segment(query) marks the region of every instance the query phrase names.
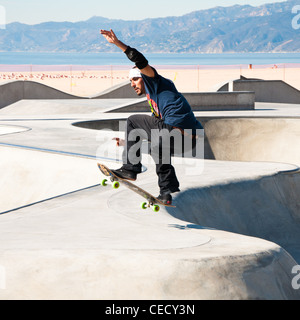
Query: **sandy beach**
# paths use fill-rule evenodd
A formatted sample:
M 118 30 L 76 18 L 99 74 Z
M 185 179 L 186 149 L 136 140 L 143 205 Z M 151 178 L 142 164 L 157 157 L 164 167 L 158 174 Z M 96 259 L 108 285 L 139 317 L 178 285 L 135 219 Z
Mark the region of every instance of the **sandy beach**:
M 16 65 L 12 71 L 3 71 L 0 66 L 0 84 L 9 81 L 23 80 L 28 81 L 35 81 L 55 88 L 65 92 L 80 96 L 93 96 L 117 84 L 124 82 L 129 81 L 128 74 L 129 66 L 106 66 L 95 68 L 94 70 L 89 67 L 68 67 L 40 66 L 36 68 L 33 66 L 27 66 L 27 69 L 20 65 L 20 71 Z M 165 77 L 174 81 L 179 91 L 184 92 L 203 92 L 214 91 L 219 84 L 232 80 L 240 78 L 241 75 L 248 78 L 255 78 L 267 80 L 282 80 L 294 87 L 300 90 L 300 65 L 269 65 L 267 66 L 227 66 L 155 66 L 160 74 Z

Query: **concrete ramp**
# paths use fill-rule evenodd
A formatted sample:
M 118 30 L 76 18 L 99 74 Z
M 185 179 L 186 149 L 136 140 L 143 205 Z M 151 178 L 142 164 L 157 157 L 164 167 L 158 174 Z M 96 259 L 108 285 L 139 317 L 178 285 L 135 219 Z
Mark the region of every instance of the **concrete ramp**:
M 53 99 L 51 100 L 22 100 L 8 106 L 4 109 L 0 110 L 0 115 L 4 116 L 5 115 L 23 117 L 39 118 L 43 117 L 53 119 L 59 119 L 69 117 L 96 116 L 103 117 L 103 112 L 116 108 L 121 108 L 136 102 L 138 99 L 107 99 L 97 100 L 71 99 L 59 100 Z
M 78 99 L 82 98 L 61 91 L 57 89 L 50 87 L 40 83 L 31 81 L 23 81 L 18 81 L 8 82 L 0 85 L 0 109 L 5 107 L 18 101 L 25 99 Z
M 171 214 L 177 218 L 206 227 L 208 227 L 263 239 L 274 242 L 282 247 L 286 250 L 300 263 L 300 206 L 299 202 L 300 186 L 300 171 L 296 170 L 295 172 L 280 173 L 251 180 L 244 180 L 233 183 L 216 185 L 208 187 L 190 189 L 178 195 L 177 200 L 178 207 L 177 210 L 168 210 Z
M 293 87 L 287 83 L 281 80 L 268 80 L 252 79 L 248 79 L 243 77 L 240 79 L 234 80 L 220 86 L 217 91 L 221 92 L 226 91 L 250 91 L 255 92 L 255 101 L 258 102 L 281 103 L 296 104 L 300 104 L 300 91 Z
M 210 158 L 219 160 L 234 161 L 258 161 L 279 162 L 300 165 L 300 150 L 299 146 L 300 136 L 300 119 L 284 118 L 244 118 L 219 118 L 207 120 L 203 122 L 207 139 L 207 147 L 210 152 Z
M 0 183 L 1 196 L 0 209 L 0 214 L 4 212 L 68 193 L 81 189 L 89 187 L 98 183 L 98 178 L 99 174 L 92 160 L 75 157 L 71 157 L 48 153 L 0 146 L 1 159 L 0 166 L 0 174 L 1 178 Z
M 236 181 L 217 183 L 212 186 L 208 186 L 187 190 L 178 195 L 179 210 L 169 210 L 171 214 L 178 218 L 204 226 L 265 239 L 278 244 L 287 250 L 300 264 L 300 207 L 299 203 L 300 185 L 300 172 L 298 168 L 300 164 L 300 119 L 294 118 L 244 118 L 225 118 L 205 119 L 204 123 L 206 138 L 206 153 L 210 155 L 212 159 L 227 161 L 240 161 L 260 163 L 287 163 L 293 165 L 295 170 L 280 173 L 268 174 L 248 179 L 242 178 Z
M 196 92 L 192 93 L 190 92 L 182 93 L 192 107 L 193 111 L 216 110 L 253 110 L 254 108 L 255 96 L 253 92 L 240 92 L 242 90 L 238 90 L 239 92 Z M 123 83 L 115 86 L 91 98 L 94 99 L 124 99 L 135 98 L 137 97 L 135 91 L 131 88 L 131 84 L 127 81 Z M 149 106 L 145 98 L 141 98 L 139 102 L 120 108 L 113 108 L 110 112 L 149 112 Z
M 0 186 L 1 190 L 0 217 L 0 268 L 5 271 L 5 283 L 0 284 L 0 299 L 103 299 L 159 299 L 163 300 L 232 299 L 300 299 L 300 291 L 292 288 L 292 270 L 299 260 L 299 210 L 298 197 L 300 190 L 299 173 L 299 119 L 288 119 L 287 109 L 281 110 L 283 117 L 274 119 L 261 119 L 263 110 L 198 114 L 205 119 L 207 146 L 213 158 L 227 161 L 198 160 L 192 166 L 178 158 L 174 159 L 182 193 L 173 195 L 177 211 L 162 209 L 158 215 L 140 208 L 141 198 L 126 188 L 116 191 L 98 185 L 101 178 L 96 163 L 95 154 L 112 168 L 121 166 L 110 155 L 105 144 L 117 133 L 107 130 L 90 130 L 71 125 L 75 122 L 99 124 L 100 118 L 111 130 L 123 115 L 106 113 L 109 101 L 117 107 L 122 107 L 121 100 L 89 100 L 39 101 L 21 101 L 0 111 L 2 130 L 0 152 Z M 143 163 L 148 169 L 136 183 L 155 195 L 159 191 L 154 165 L 143 156 Z M 15 124 L 23 124 L 30 132 L 16 133 L 20 128 Z M 250 160 L 271 162 L 241 162 Z
M 7 289 L 0 291 L 0 299 L 91 299 L 114 300 L 118 299 L 147 300 L 252 299 L 299 299 L 299 292 L 293 289 L 291 285 L 292 278 L 291 271 L 296 263 L 288 253 L 277 245 L 264 240 L 204 227 L 171 217 L 163 208 L 159 214 L 144 211 L 137 207 L 141 199 L 125 187 L 116 192 L 112 189 L 99 186 L 33 205 L 1 216 L 0 249 L 0 261 L 7 271 Z M 268 166 L 215 163 L 211 161 L 205 165 L 205 170 L 201 177 L 194 175 L 184 180 L 185 186 L 213 183 L 217 176 L 220 180 L 230 176 L 231 181 L 241 173 L 236 169 L 244 167 L 250 177 L 250 168 L 257 173 L 268 170 Z M 183 193 L 183 207 L 180 206 L 180 196 L 174 200 L 182 214 L 199 205 L 199 197 L 189 198 L 187 193 Z M 155 183 L 153 172 L 147 171 L 140 183 L 152 192 Z M 180 170 L 179 174 L 186 176 L 186 171 Z M 201 211 L 202 202 L 196 211 Z M 219 205 L 226 206 L 226 202 Z
M 199 92 L 197 93 L 183 93 L 183 95 L 189 103 L 193 111 L 217 111 L 240 110 L 254 110 L 255 106 L 255 96 L 254 92 Z M 112 113 L 119 112 L 148 112 L 150 111 L 148 103 L 146 98 L 140 98 L 138 102 L 133 104 L 126 105 L 121 108 L 113 108 L 107 111 Z
M 131 84 L 129 80 L 119 84 L 118 84 L 107 89 L 91 97 L 93 99 L 115 99 L 119 98 L 126 99 L 132 99 L 137 97 L 136 92 L 131 88 Z
M 68 100 L 73 99 L 96 100 L 115 100 L 117 99 L 124 100 L 122 108 L 113 106 L 105 112 L 150 112 L 149 106 L 145 98 L 137 99 L 137 95 L 128 83 L 121 84 L 107 90 L 97 95 L 89 97 L 85 97 L 75 96 L 37 82 L 29 81 L 15 81 L 6 83 L 0 85 L 0 109 L 4 108 L 21 100 Z M 255 97 L 253 92 L 209 92 L 207 93 L 185 93 L 183 94 L 189 102 L 194 111 L 209 110 L 253 110 Z M 134 103 L 126 101 L 133 99 L 137 100 Z

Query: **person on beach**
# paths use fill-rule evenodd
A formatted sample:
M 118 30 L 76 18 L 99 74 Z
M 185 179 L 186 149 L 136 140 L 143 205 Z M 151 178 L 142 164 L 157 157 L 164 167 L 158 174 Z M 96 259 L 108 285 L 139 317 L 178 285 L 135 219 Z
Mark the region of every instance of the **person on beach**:
M 171 164 L 171 156 L 174 151 L 174 145 L 167 148 L 163 145 L 164 136 L 168 136 L 170 141 L 170 133 L 175 130 L 177 134 L 179 133 L 181 140 L 180 144 L 183 144 L 186 139 L 191 139 L 193 148 L 196 144 L 197 136 L 197 130 L 204 130 L 201 124 L 196 118 L 189 104 L 182 94 L 178 92 L 173 82 L 159 75 L 155 69 L 149 65 L 147 60 L 142 53 L 137 50 L 126 45 L 118 39 L 116 35 L 113 31 L 101 30 L 100 33 L 110 43 L 115 45 L 125 53 L 130 61 L 136 64 L 130 71 L 129 79 L 130 77 L 131 86 L 139 97 L 146 94 L 152 112 L 152 116 L 146 115 L 133 115 L 128 118 L 127 123 L 126 142 L 116 138 L 118 146 L 124 145 L 123 161 L 123 165 L 120 169 L 112 171 L 120 178 L 135 181 L 138 174 L 142 173 L 141 154 L 141 144 L 143 139 L 151 142 L 151 155 L 156 164 L 156 170 L 159 180 L 158 182 L 160 190 L 159 200 L 168 205 L 172 205 L 172 193 L 180 192 L 180 185 L 174 168 Z M 163 156 L 165 149 L 168 149 L 168 154 Z

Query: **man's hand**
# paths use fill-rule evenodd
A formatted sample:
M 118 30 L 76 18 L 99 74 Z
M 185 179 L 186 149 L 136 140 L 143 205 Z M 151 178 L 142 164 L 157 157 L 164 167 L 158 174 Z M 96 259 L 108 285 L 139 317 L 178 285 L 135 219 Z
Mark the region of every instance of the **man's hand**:
M 115 33 L 114 33 L 112 29 L 110 29 L 110 31 L 105 30 L 101 29 L 100 32 L 101 36 L 102 34 L 106 40 L 110 43 L 115 45 L 120 48 L 124 53 L 128 47 L 118 39 Z
M 121 49 L 124 53 L 127 50 L 128 46 L 121 42 L 116 35 L 112 29 L 109 31 L 101 29 L 100 32 L 100 34 L 104 36 L 105 39 L 110 43 L 115 45 Z M 155 78 L 155 73 L 151 66 L 149 65 L 148 64 L 145 68 L 141 69 L 140 69 L 143 74 L 149 77 Z
M 100 32 L 109 43 L 115 44 L 119 41 L 117 37 L 113 31 L 112 29 L 109 31 L 108 31 L 101 29 Z

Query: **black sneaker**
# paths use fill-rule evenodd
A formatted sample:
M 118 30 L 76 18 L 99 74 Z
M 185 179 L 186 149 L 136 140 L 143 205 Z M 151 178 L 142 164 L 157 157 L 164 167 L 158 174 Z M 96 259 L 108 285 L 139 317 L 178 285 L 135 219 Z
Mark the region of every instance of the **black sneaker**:
M 159 195 L 157 199 L 159 200 L 166 205 L 172 205 L 172 201 L 173 201 L 171 194 L 167 193 L 169 194 L 163 194 Z
M 137 173 L 133 172 L 134 171 L 129 171 L 125 169 L 123 167 L 117 170 L 111 170 L 116 176 L 120 178 L 125 180 L 136 181 L 137 177 Z

